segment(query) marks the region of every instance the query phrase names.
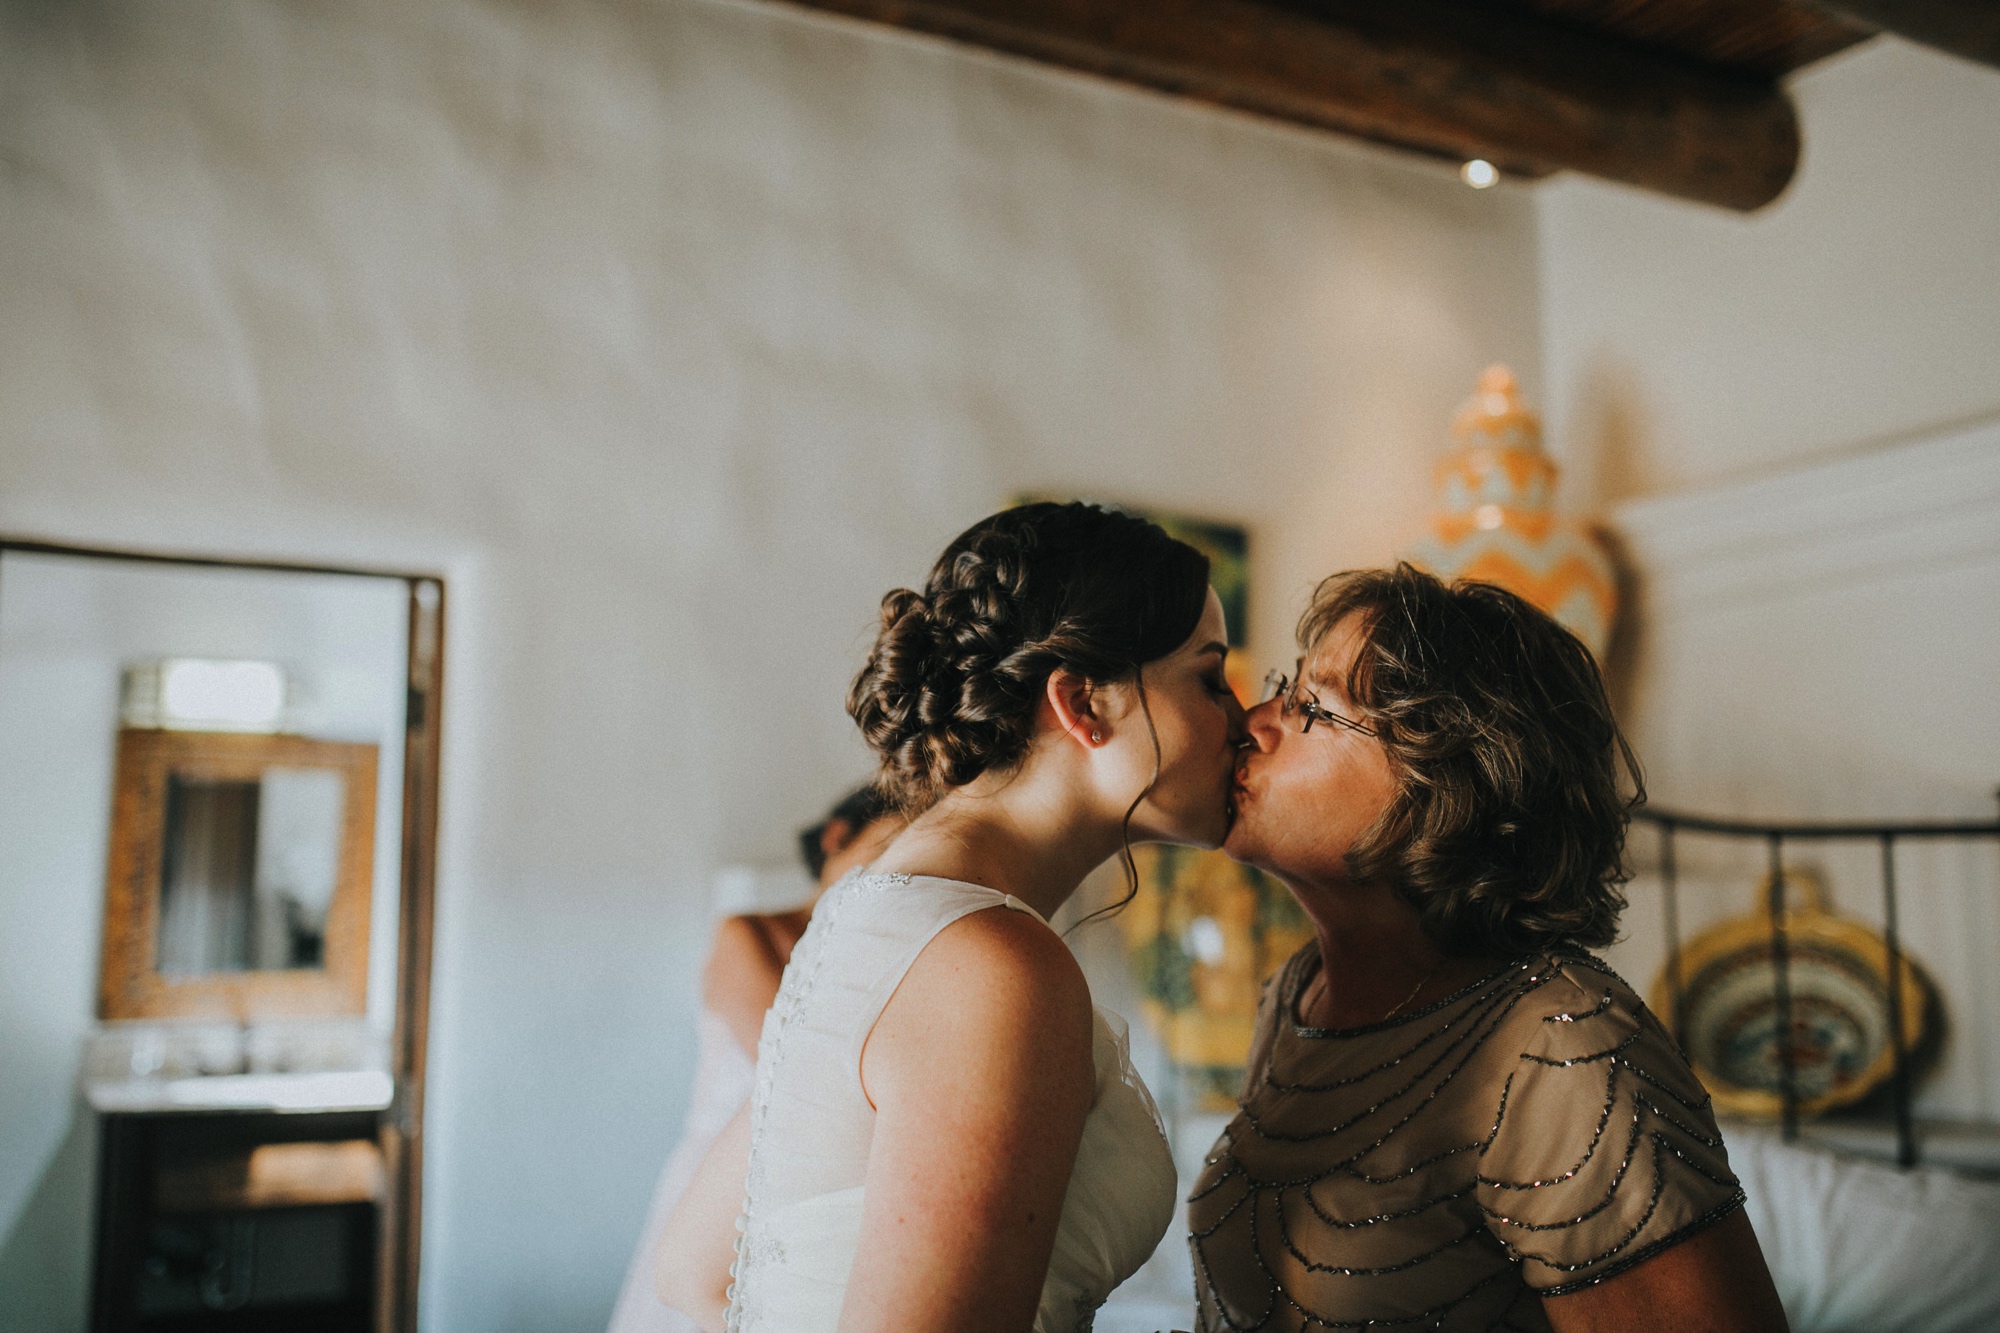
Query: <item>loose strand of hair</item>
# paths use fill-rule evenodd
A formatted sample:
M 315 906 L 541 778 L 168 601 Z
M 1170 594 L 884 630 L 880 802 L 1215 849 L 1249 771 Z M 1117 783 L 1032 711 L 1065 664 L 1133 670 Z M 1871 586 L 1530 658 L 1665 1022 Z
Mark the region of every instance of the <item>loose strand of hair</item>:
M 1139 807 L 1155 788 L 1160 778 L 1163 766 L 1163 755 L 1156 727 L 1151 716 L 1149 703 L 1143 679 L 1143 665 L 1134 665 L 1134 676 L 1143 715 L 1147 723 L 1154 757 L 1154 768 L 1147 784 L 1128 807 L 1121 823 L 1120 863 L 1126 877 L 1126 892 L 1123 897 L 1084 916 L 1066 931 L 1065 936 L 1100 917 L 1117 914 L 1137 897 L 1140 885 L 1131 843 L 1131 823 Z

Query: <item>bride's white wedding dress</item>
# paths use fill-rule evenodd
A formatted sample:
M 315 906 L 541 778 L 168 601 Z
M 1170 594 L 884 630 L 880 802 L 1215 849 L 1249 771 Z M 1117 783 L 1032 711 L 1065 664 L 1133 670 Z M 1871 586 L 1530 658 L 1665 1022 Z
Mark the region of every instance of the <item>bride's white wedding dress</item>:
M 864 1042 L 907 969 L 939 930 L 975 911 L 1002 906 L 1041 917 L 1019 899 L 970 883 L 924 876 L 854 875 L 827 891 L 793 956 L 761 1036 L 751 1111 L 750 1159 L 727 1326 L 731 1333 L 834 1333 L 860 1237 L 863 1190 L 875 1118 L 861 1087 L 860 1062 Z M 1067 1191 L 1033 1333 L 1084 1333 L 1106 1296 L 1148 1258 L 1173 1218 L 1176 1190 L 1175 1170 L 1153 1101 L 1130 1063 L 1121 1021 L 1098 1009 L 1095 1022 L 1096 1091 Z

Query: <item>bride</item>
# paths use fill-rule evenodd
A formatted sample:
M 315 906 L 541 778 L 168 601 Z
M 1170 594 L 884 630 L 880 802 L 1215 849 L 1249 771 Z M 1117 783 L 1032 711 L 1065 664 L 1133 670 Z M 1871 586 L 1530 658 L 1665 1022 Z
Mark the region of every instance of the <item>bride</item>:
M 1143 520 L 1081 504 L 1033 504 L 991 515 L 945 549 L 922 591 L 896 590 L 884 598 L 879 638 L 850 692 L 848 709 L 882 762 L 881 781 L 918 816 L 875 864 L 828 890 L 795 952 L 761 1036 L 753 1099 L 717 1140 L 663 1234 L 657 1275 L 661 1298 L 711 1329 L 755 1333 L 1083 1333 L 1107 1295 L 1148 1257 L 1172 1218 L 1176 1175 L 1150 1098 L 1129 1062 L 1117 1022 L 1094 1009 L 1078 964 L 1047 922 L 1094 866 L 1146 839 L 1213 846 L 1223 838 L 1242 713 L 1223 676 L 1226 632 L 1205 557 Z

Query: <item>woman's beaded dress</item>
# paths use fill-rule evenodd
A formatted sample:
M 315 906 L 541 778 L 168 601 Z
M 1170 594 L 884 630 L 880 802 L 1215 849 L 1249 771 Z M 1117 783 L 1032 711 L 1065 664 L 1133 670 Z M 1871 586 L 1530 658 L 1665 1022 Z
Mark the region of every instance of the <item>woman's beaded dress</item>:
M 750 1163 L 727 1326 L 733 1333 L 833 1333 L 860 1241 L 864 1188 L 875 1118 L 859 1080 L 862 1049 L 877 1019 L 918 954 L 942 929 L 976 911 L 1004 907 L 1038 916 L 1018 899 L 978 885 L 931 877 L 852 875 L 826 892 L 794 953 L 762 1032 L 751 1109 Z M 1060 1216 L 1054 1250 L 1033 1329 L 1038 1333 L 1085 1333 L 1104 1298 L 1149 1257 L 1174 1216 L 1175 1171 L 1154 1104 L 1129 1061 L 1122 1024 L 1099 1009 L 1093 1022 L 1096 1087 Z
M 1519 960 L 1441 1002 L 1400 1019 L 1352 1029 L 1312 1029 L 1298 1023 L 1297 999 L 1320 964 L 1316 942 L 1303 948 L 1266 988 L 1240 1111 L 1217 1144 L 1189 1202 L 1201 1330 L 1413 1329 L 1548 1330 L 1540 1301 L 1602 1281 L 1724 1218 L 1744 1201 L 1701 1087 L 1669 1035 L 1621 979 L 1587 953 L 1552 952 Z

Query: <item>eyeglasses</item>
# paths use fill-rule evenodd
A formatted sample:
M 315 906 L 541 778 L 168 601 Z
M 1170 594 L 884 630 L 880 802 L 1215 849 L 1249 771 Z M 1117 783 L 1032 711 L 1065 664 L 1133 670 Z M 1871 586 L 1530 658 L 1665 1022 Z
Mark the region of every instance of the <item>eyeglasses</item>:
M 1299 658 L 1291 677 L 1274 670 L 1264 680 L 1263 702 L 1280 699 L 1280 717 L 1286 719 L 1298 716 L 1302 718 L 1300 733 L 1309 733 L 1315 721 L 1330 723 L 1366 736 L 1374 737 L 1378 733 L 1371 727 L 1325 708 L 1314 694 L 1302 690 L 1303 658 Z

